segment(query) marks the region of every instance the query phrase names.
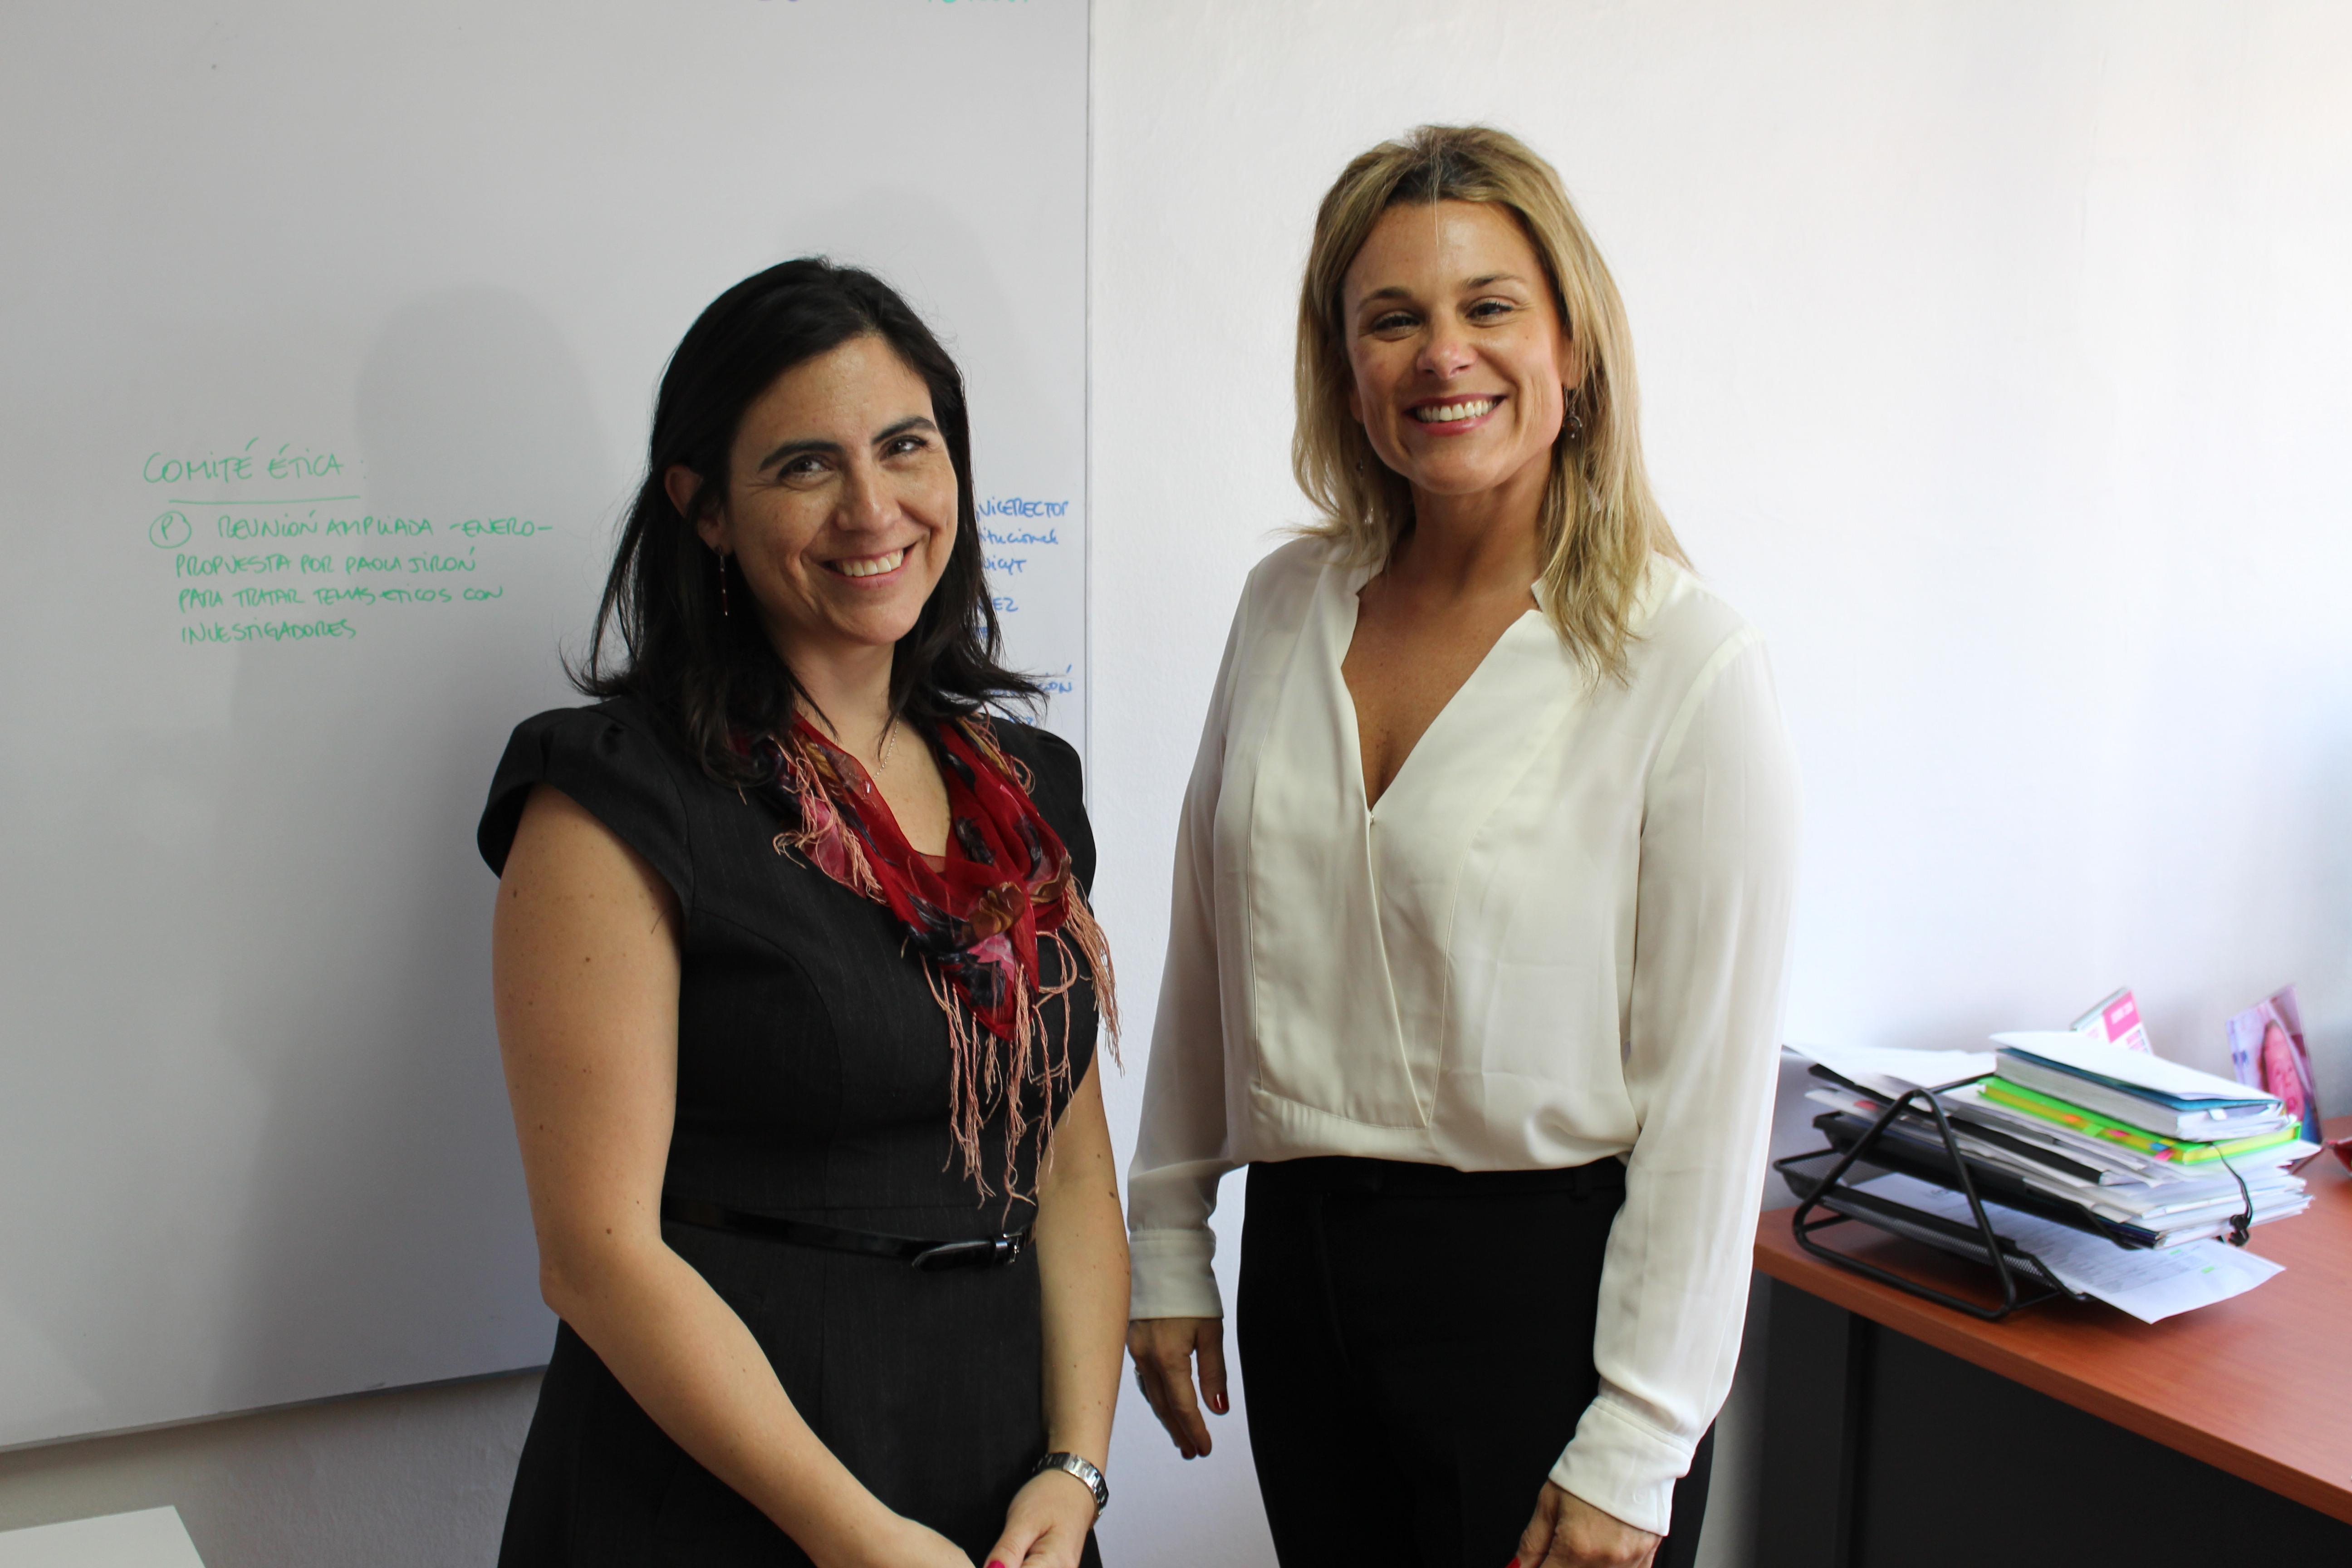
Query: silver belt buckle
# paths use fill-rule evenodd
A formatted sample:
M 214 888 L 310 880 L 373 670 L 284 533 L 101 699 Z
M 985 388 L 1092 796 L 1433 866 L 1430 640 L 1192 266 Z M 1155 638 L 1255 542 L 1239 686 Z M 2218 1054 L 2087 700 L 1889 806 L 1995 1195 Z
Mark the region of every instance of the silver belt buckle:
M 1006 1267 L 1018 1259 L 1024 1248 L 1023 1237 L 1002 1237 L 942 1243 L 921 1251 L 909 1260 L 912 1268 L 923 1271 L 942 1271 L 965 1268 Z

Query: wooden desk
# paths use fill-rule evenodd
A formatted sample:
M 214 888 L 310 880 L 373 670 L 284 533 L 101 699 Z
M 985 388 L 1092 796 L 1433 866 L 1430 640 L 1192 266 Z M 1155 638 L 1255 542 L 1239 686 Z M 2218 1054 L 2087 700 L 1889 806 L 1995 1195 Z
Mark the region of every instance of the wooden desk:
M 1773 1279 L 1760 1564 L 1811 1568 L 1919 1568 L 1946 1561 L 2093 1564 L 2147 1560 L 2352 1563 L 2352 1180 L 2330 1155 L 2305 1167 L 2315 1201 L 2306 1215 L 2256 1229 L 2250 1248 L 2285 1266 L 2285 1273 L 2233 1300 L 2148 1326 L 2101 1303 L 2051 1302 L 1991 1324 L 1816 1260 L 1796 1247 L 1786 1209 L 1761 1216 L 1755 1266 Z M 1960 1294 L 1993 1300 L 1988 1269 L 1853 1224 L 1822 1233 L 1818 1239 Z M 2352 1135 L 2348 1116 L 2329 1121 L 2330 1135 Z

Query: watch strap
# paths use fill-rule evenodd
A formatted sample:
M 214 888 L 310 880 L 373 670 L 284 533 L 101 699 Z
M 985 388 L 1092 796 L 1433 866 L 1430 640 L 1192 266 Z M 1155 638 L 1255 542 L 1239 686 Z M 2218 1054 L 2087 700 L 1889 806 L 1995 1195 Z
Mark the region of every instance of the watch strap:
M 1055 1452 L 1044 1456 L 1032 1471 L 1032 1478 L 1057 1468 L 1071 1475 L 1088 1487 L 1095 1499 L 1097 1519 L 1107 1510 L 1109 1496 L 1107 1481 L 1101 1470 L 1082 1456 L 1066 1452 Z

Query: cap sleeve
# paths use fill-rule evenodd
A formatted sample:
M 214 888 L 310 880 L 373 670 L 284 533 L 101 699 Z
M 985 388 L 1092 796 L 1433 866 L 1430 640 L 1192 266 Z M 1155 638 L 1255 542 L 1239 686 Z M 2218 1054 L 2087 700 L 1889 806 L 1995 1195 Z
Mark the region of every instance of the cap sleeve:
M 667 742 L 640 720 L 612 703 L 597 707 L 553 710 L 518 724 L 495 773 L 477 834 L 479 851 L 493 872 L 502 874 L 528 796 L 535 785 L 548 784 L 573 799 L 648 863 L 672 889 L 683 915 L 692 912 L 694 889 L 688 822 L 677 772 L 684 763 Z
M 1009 736 L 1008 748 L 1027 763 L 1033 776 L 1031 793 L 1033 801 L 1071 855 L 1072 868 L 1082 889 L 1090 893 L 1097 860 L 1097 851 L 1084 802 L 1083 765 L 1074 747 L 1060 736 L 1039 726 L 1000 720 L 999 732 Z

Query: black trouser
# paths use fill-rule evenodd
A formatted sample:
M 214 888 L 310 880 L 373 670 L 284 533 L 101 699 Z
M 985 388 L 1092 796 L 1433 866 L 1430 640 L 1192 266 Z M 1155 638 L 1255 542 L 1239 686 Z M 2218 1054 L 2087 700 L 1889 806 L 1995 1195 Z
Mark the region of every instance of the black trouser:
M 1540 1489 L 1599 1386 L 1592 1352 L 1602 1254 L 1623 1194 L 1622 1167 L 1612 1159 L 1573 1170 L 1467 1173 L 1443 1167 L 1361 1159 L 1316 1158 L 1250 1166 L 1236 1326 L 1251 1441 L 1273 1539 L 1283 1568 L 1406 1563 L 1421 1568 L 1504 1568 L 1536 1507 Z M 1657 1568 L 1686 1568 L 1695 1561 L 1711 1458 L 1711 1429 L 1672 1497 L 1677 1529 L 1657 1552 Z

